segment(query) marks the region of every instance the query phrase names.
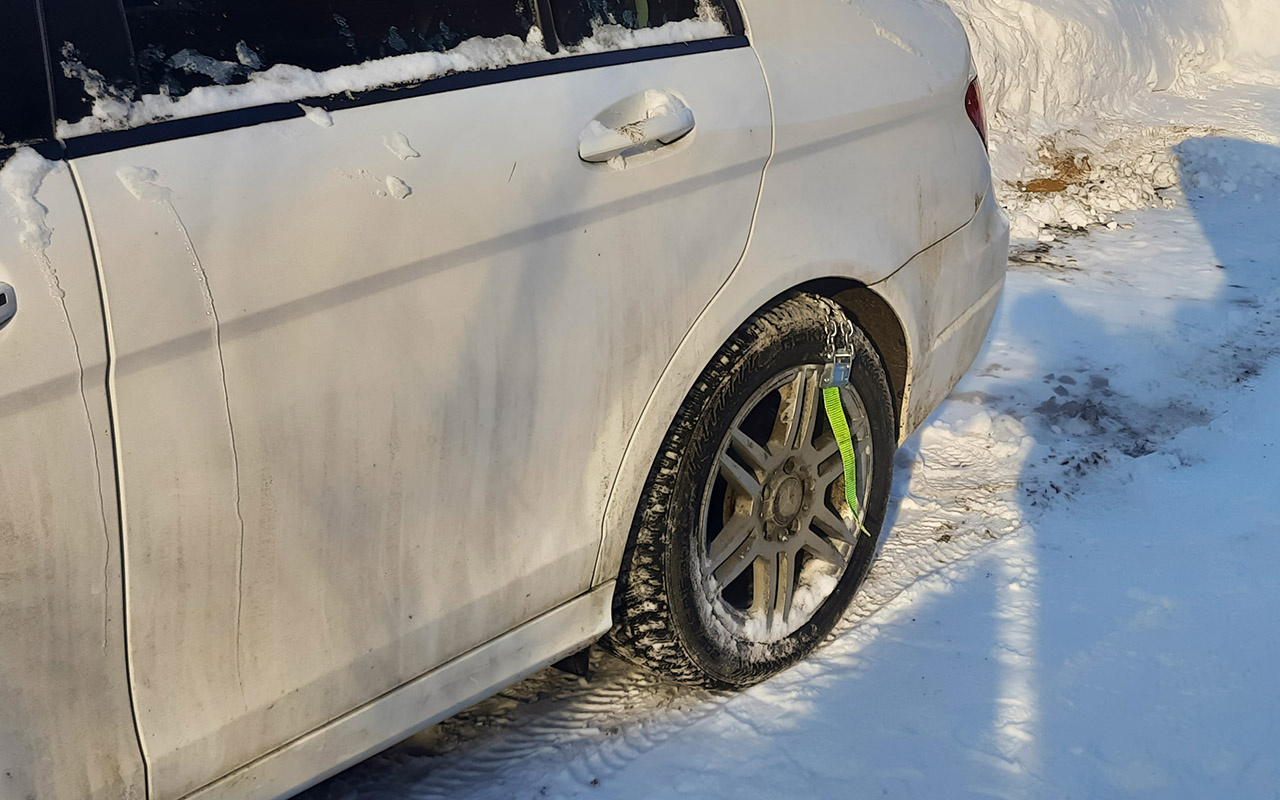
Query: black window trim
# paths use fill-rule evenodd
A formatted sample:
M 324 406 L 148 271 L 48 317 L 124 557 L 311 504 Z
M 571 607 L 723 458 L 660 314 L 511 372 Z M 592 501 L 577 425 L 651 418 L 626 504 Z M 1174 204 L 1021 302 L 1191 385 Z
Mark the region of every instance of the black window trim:
M 0 92 L 0 102 L 5 104 L 0 119 L 0 134 L 16 137 L 8 141 L 0 141 L 0 165 L 18 148 L 40 146 L 52 138 L 55 115 L 49 59 L 44 41 L 43 7 L 40 0 L 16 0 L 12 4 L 4 5 L 6 33 L 16 32 L 12 41 L 6 41 L 0 55 L 0 80 L 7 81 L 6 91 Z
M 194 117 L 154 122 L 128 129 L 100 132 L 30 144 L 47 158 L 79 158 L 166 141 L 192 137 L 302 117 L 305 113 L 298 103 L 334 111 L 543 76 L 652 60 L 750 47 L 737 0 L 721 0 L 727 16 L 728 35 L 714 38 L 563 57 L 512 65 L 497 69 L 452 73 L 411 85 L 382 87 L 373 90 L 255 106 Z M 551 18 L 549 0 L 536 0 L 536 22 L 541 28 L 549 51 L 555 53 L 559 48 Z M 52 61 L 46 47 L 46 71 L 51 68 Z M 4 149 L 0 147 L 0 162 L 4 156 Z
M 551 5 L 551 0 L 535 0 L 535 24 L 542 33 L 545 47 L 550 54 L 556 54 L 560 48 L 560 44 L 554 21 Z

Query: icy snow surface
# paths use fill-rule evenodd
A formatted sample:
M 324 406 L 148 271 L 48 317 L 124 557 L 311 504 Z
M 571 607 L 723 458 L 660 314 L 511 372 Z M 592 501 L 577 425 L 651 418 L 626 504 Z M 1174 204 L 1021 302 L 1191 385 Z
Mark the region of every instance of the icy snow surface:
M 0 168 L 0 213 L 12 218 L 20 225 L 19 242 L 36 258 L 46 278 L 50 295 L 61 302 L 65 296 L 57 272 L 47 253 L 53 237 L 53 231 L 47 223 L 48 210 L 38 199 L 39 191 L 47 175 L 67 169 L 64 163 L 47 160 L 31 148 L 19 148 Z
M 332 127 L 334 123 L 331 113 L 324 108 L 314 107 L 299 103 L 298 105 L 308 119 L 320 127 L 325 128 Z
M 412 194 L 412 190 L 401 178 L 394 176 L 387 176 L 385 180 L 387 191 L 390 195 L 396 199 L 404 199 Z
M 420 153 L 412 147 L 406 135 L 396 131 L 384 140 L 384 144 L 389 151 L 398 157 L 402 161 L 420 157 Z
M 403 798 L 1156 797 L 1274 798 L 1280 783 L 1280 696 L 1274 681 L 1280 652 L 1280 491 L 1280 419 L 1280 82 L 1273 73 L 1236 71 L 1207 78 L 1195 92 L 1164 93 L 1163 107 L 1198 126 L 1154 128 L 1118 115 L 1087 152 L 1154 173 L 1179 186 L 1146 198 L 1155 208 L 1111 213 L 1116 229 L 1097 228 L 1015 248 L 1005 296 L 990 339 L 967 378 L 900 452 L 883 552 L 838 632 L 811 659 L 749 691 L 729 695 L 680 688 L 597 653 L 591 682 L 547 670 L 307 792 L 306 800 L 390 800 Z
M 20 148 L 0 169 L 0 191 L 7 195 L 13 207 L 12 213 L 22 227 L 19 237 L 22 244 L 30 250 L 43 251 L 52 243 L 52 230 L 46 225 L 47 209 L 36 197 L 46 176 L 60 165 L 55 162 L 49 161 L 30 148 Z
M 148 167 L 134 166 L 118 168 L 117 177 L 125 188 L 138 200 L 157 203 L 169 203 L 173 194 L 168 187 L 159 183 L 159 175 L 155 170 Z

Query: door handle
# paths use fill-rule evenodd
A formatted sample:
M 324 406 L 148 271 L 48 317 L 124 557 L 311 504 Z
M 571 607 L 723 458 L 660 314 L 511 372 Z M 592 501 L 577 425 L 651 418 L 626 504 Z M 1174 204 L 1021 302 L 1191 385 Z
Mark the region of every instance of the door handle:
M 678 97 L 669 91 L 659 90 L 647 90 L 612 105 L 590 122 L 580 135 L 579 154 L 582 160 L 591 163 L 605 163 L 616 157 L 635 155 L 674 143 L 690 133 L 695 128 L 695 118 L 691 109 Z
M 16 299 L 12 286 L 6 283 L 0 282 L 0 328 L 2 328 L 13 318 L 16 313 L 17 308 Z

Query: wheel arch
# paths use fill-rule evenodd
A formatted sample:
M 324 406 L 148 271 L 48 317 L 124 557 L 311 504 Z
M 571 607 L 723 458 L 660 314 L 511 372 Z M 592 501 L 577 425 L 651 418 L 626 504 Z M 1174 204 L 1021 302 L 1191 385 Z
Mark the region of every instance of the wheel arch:
M 879 294 L 861 282 L 843 278 L 826 278 L 808 282 L 796 287 L 791 291 L 818 294 L 836 301 L 865 333 L 880 356 L 890 384 L 890 391 L 896 416 L 894 422 L 900 432 L 906 409 L 905 404 L 910 379 L 911 357 L 905 326 L 891 305 Z
M 692 358 L 679 351 L 672 359 L 646 405 L 621 463 L 606 505 L 602 533 L 602 544 L 592 582 L 593 587 L 615 579 L 621 567 L 625 550 L 648 476 L 675 411 L 716 353 L 738 328 L 753 317 L 800 293 L 821 295 L 837 302 L 866 334 L 882 361 L 889 382 L 895 417 L 894 426 L 901 433 L 909 396 L 912 356 L 907 330 L 899 315 L 888 301 L 867 284 L 847 277 L 831 276 L 804 281 L 775 294 L 726 324 L 722 323 L 714 336 L 706 338 L 697 336 L 698 322 L 685 343 L 698 357 Z

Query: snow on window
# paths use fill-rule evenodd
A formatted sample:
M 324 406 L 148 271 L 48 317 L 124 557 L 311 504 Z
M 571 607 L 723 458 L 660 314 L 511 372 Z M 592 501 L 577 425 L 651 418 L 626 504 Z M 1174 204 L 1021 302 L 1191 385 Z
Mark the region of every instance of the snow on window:
M 104 131 L 125 129 L 163 120 L 187 118 L 255 106 L 369 91 L 380 87 L 413 84 L 452 73 L 493 69 L 554 58 L 727 36 L 728 31 L 722 20 L 709 14 L 652 28 L 633 29 L 617 24 L 593 23 L 593 34 L 553 55 L 545 49 L 540 29 L 532 27 L 524 39 L 509 34 L 494 38 L 473 37 L 444 52 L 409 53 L 321 71 L 280 63 L 261 71 L 248 71 L 242 82 L 193 87 L 180 97 L 164 90 L 135 97 L 133 92 L 117 88 L 92 68 L 83 63 L 70 43 L 63 48 L 63 74 L 80 82 L 93 107 L 90 115 L 75 122 L 58 120 L 57 137 L 68 138 Z M 210 77 L 230 78 L 241 64 L 222 61 L 183 50 L 174 63 Z
M 601 26 L 606 26 L 638 31 L 663 27 L 670 23 L 696 20 L 716 22 L 723 22 L 722 10 L 709 0 L 550 0 L 557 33 L 561 42 L 568 46 L 574 46 L 596 35 Z
M 165 90 L 177 97 L 200 85 L 224 85 L 244 82 L 251 72 L 286 64 L 319 72 L 402 54 L 447 51 L 474 37 L 497 38 L 508 34 L 525 40 L 535 23 L 534 0 L 327 0 L 323 3 L 298 3 L 287 0 L 121 0 L 134 52 L 138 90 L 142 95 Z
M 658 27 L 632 29 L 623 25 L 594 22 L 591 35 L 572 46 L 562 49 L 560 55 L 575 55 L 699 40 L 719 37 L 728 35 L 728 30 L 724 22 L 718 17 L 697 17 L 692 19 L 667 23 Z

